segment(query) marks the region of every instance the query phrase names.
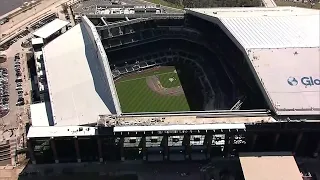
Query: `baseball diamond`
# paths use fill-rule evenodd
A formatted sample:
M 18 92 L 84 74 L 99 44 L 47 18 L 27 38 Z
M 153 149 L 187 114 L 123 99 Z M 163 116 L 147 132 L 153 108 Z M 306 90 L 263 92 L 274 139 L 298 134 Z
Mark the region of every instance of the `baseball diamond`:
M 116 87 L 123 112 L 158 112 L 181 111 L 186 111 L 190 110 L 190 108 L 182 87 L 180 81 L 179 77 L 176 70 L 174 66 L 165 66 L 163 67 L 158 67 L 145 70 L 140 72 L 132 73 L 128 75 L 124 76 L 119 79 L 115 81 Z

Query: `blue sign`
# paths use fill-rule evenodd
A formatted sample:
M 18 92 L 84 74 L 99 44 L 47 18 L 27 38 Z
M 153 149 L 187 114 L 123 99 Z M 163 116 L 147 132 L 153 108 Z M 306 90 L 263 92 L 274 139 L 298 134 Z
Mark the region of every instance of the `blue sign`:
M 320 85 L 320 78 L 315 78 L 311 76 L 307 77 L 303 77 L 300 79 L 300 83 L 303 85 L 308 86 Z M 294 77 L 289 77 L 287 80 L 288 84 L 292 86 L 295 86 L 299 84 L 299 81 Z

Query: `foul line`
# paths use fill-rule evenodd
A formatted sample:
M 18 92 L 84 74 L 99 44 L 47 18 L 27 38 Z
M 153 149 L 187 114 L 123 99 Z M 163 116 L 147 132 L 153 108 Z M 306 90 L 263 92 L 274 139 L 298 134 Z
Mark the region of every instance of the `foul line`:
M 141 78 L 130 79 L 122 81 L 121 80 L 121 79 L 118 80 L 120 81 L 116 83 L 128 82 L 142 79 L 152 76 L 154 76 L 152 75 L 148 75 L 150 76 L 139 77 Z M 177 74 L 174 72 L 165 72 L 167 73 L 155 74 L 154 75 L 159 75 L 161 76 L 161 75 L 174 73 Z

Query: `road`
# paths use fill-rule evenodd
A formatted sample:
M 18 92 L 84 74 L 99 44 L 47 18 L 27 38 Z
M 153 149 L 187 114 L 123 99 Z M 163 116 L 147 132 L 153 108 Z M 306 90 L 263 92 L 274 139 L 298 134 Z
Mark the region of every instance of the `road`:
M 22 5 L 23 1 L 19 0 L 1 0 L 0 12 L 0 16 L 1 16 L 5 14 L 9 12 L 7 11 L 11 11 L 15 9 L 16 8 L 20 7 Z

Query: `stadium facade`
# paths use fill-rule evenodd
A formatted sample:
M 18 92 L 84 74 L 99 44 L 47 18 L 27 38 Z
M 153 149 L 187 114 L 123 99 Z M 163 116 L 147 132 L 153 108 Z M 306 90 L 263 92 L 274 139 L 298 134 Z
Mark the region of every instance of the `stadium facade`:
M 319 40 L 320 22 L 319 11 L 292 7 L 275 8 L 230 8 L 186 9 L 184 13 L 147 13 L 146 9 L 142 14 L 132 13 L 127 16 L 117 14 L 89 13 L 82 16 L 80 23 L 47 44 L 42 48 L 47 84 L 48 99 L 40 104 L 31 105 L 32 124 L 28 131 L 28 148 L 32 163 L 86 162 L 97 161 L 137 160 L 154 161 L 205 160 L 215 156 L 237 156 L 239 152 L 280 151 L 291 151 L 298 156 L 318 156 L 320 149 L 320 67 L 319 56 L 320 44 Z M 195 101 L 184 89 L 188 102 L 201 101 L 201 108 L 192 108 L 188 111 L 160 112 L 123 112 L 122 106 L 116 86 L 116 79 L 125 75 L 164 65 L 172 65 L 178 67 L 190 66 L 180 71 L 189 70 L 187 74 L 195 72 L 192 78 L 196 77 L 203 83 L 191 85 L 194 94 L 201 92 Z M 129 96 L 134 96 L 134 89 L 128 88 Z M 43 126 L 43 121 L 49 122 L 47 126 Z

